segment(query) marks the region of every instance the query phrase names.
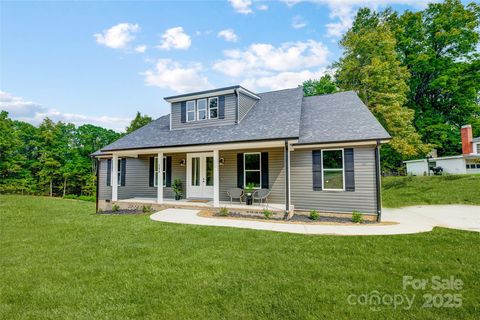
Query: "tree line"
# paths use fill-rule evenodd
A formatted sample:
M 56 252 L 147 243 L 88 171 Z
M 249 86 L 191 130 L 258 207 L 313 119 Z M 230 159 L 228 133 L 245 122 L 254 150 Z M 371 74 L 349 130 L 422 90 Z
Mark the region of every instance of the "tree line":
M 0 193 L 14 193 L 37 194 L 56 196 L 72 195 L 90 197 L 95 195 L 96 190 L 95 167 L 90 155 L 94 152 L 122 137 L 126 133 L 119 133 L 112 130 L 89 124 L 85 124 L 77 127 L 71 123 L 55 122 L 46 117 L 38 127 L 25 122 L 9 119 L 7 111 L 0 111 Z M 143 116 L 138 111 L 136 116 L 125 130 L 129 133 L 150 122 L 152 118 Z
M 347 90 L 354 90 L 391 135 L 392 139 L 390 143 L 382 147 L 382 166 L 384 171 L 397 171 L 402 168 L 402 161 L 426 156 L 433 148 L 442 156 L 454 155 L 461 153 L 460 127 L 465 124 L 472 124 L 476 136 L 480 136 L 480 55 L 478 51 L 479 46 L 480 6 L 474 2 L 466 5 L 457 0 L 447 0 L 442 3 L 429 4 L 424 10 L 416 12 L 406 11 L 402 14 L 388 9 L 378 12 L 366 8 L 358 10 L 352 26 L 343 36 L 340 42 L 343 52 L 342 57 L 332 65 L 331 72 L 320 79 L 307 81 L 303 84 L 306 95 L 315 95 Z

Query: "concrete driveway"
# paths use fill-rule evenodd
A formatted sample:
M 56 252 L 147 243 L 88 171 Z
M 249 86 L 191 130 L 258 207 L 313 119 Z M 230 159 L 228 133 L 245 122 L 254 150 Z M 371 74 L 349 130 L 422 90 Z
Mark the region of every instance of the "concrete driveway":
M 155 221 L 185 224 L 230 227 L 304 234 L 358 235 L 383 235 L 408 234 L 431 231 L 433 227 L 438 226 L 480 232 L 480 206 L 452 205 L 440 205 L 438 206 L 415 206 L 397 209 L 384 209 L 382 221 L 387 222 L 394 222 L 394 224 L 364 225 L 356 225 L 306 224 L 262 221 L 207 217 L 202 217 L 198 215 L 199 210 L 183 209 L 166 209 L 151 215 L 150 218 Z

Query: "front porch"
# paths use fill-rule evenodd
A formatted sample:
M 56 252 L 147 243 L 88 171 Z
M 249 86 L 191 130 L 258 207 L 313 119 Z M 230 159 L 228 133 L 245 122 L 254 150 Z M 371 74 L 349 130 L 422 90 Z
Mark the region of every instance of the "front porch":
M 225 201 L 219 201 L 219 207 L 221 208 L 226 207 L 224 208 L 232 209 L 250 211 L 261 211 L 265 209 L 275 211 L 285 211 L 286 209 L 284 204 L 272 203 L 265 204 L 261 204 L 257 202 L 251 205 L 247 205 L 244 203 Z M 213 200 L 208 199 L 204 200 L 194 199 L 180 199 L 182 200 L 168 199 L 168 198 L 163 200 L 162 205 L 166 207 L 187 208 L 201 208 L 210 209 L 215 207 Z M 117 203 L 127 204 L 150 205 L 154 205 L 159 204 L 156 198 L 133 197 L 133 198 L 118 200 Z

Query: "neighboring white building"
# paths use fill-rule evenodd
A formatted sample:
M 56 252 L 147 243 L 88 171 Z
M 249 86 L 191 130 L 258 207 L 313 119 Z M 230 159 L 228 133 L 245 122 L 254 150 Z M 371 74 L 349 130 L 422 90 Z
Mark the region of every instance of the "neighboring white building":
M 406 165 L 408 175 L 428 175 L 428 167 L 442 167 L 443 173 L 452 174 L 463 174 L 480 173 L 480 137 L 472 138 L 472 129 L 470 125 L 466 125 L 461 128 L 462 146 L 462 155 L 440 157 L 436 157 L 428 159 L 423 159 L 404 161 Z

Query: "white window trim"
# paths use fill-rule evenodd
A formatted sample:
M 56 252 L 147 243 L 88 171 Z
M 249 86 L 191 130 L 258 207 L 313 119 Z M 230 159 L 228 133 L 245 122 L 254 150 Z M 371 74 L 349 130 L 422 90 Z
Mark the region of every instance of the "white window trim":
M 190 101 L 186 101 L 186 107 L 185 105 L 186 111 L 186 122 L 191 122 L 196 121 L 196 114 L 197 116 L 196 107 L 196 100 L 188 100 Z M 193 102 L 193 111 L 189 111 L 188 108 L 188 104 L 191 102 Z M 193 120 L 189 120 L 188 114 L 190 113 L 188 112 L 193 112 L 194 116 L 194 118 Z
M 260 172 L 260 186 L 258 187 L 253 188 L 256 189 L 261 189 L 262 187 L 262 171 L 261 152 L 251 152 L 247 153 L 244 153 L 243 156 L 243 176 L 244 179 L 243 184 L 245 189 L 246 187 L 246 173 L 247 171 L 252 172 Z M 246 163 L 245 159 L 246 155 L 250 155 L 252 154 L 258 154 L 259 156 L 259 161 L 260 167 L 257 171 L 257 169 L 248 169 L 248 171 L 245 167 Z
M 158 156 L 157 156 L 155 157 L 154 158 L 154 163 L 155 165 L 155 161 L 157 163 L 156 167 L 154 164 L 154 183 L 154 187 L 158 187 L 158 164 L 159 166 L 158 160 Z M 166 187 L 166 156 L 163 156 L 163 187 Z
M 321 152 L 321 162 L 322 172 L 322 190 L 327 191 L 341 192 L 345 191 L 345 177 L 344 148 L 339 148 L 337 149 L 322 149 Z M 325 188 L 324 183 L 324 174 L 325 170 L 323 166 L 323 152 L 326 151 L 337 151 L 339 150 L 343 151 L 342 152 L 342 171 L 343 185 L 343 189 L 329 189 Z M 340 171 L 340 169 L 326 169 L 326 171 Z
M 218 96 L 216 97 L 212 97 L 208 98 L 208 119 L 218 119 L 219 102 L 219 98 Z M 217 108 L 216 106 L 217 112 L 217 117 L 211 118 L 210 115 L 210 101 L 216 99 L 217 101 Z M 214 107 L 213 109 L 215 109 Z

